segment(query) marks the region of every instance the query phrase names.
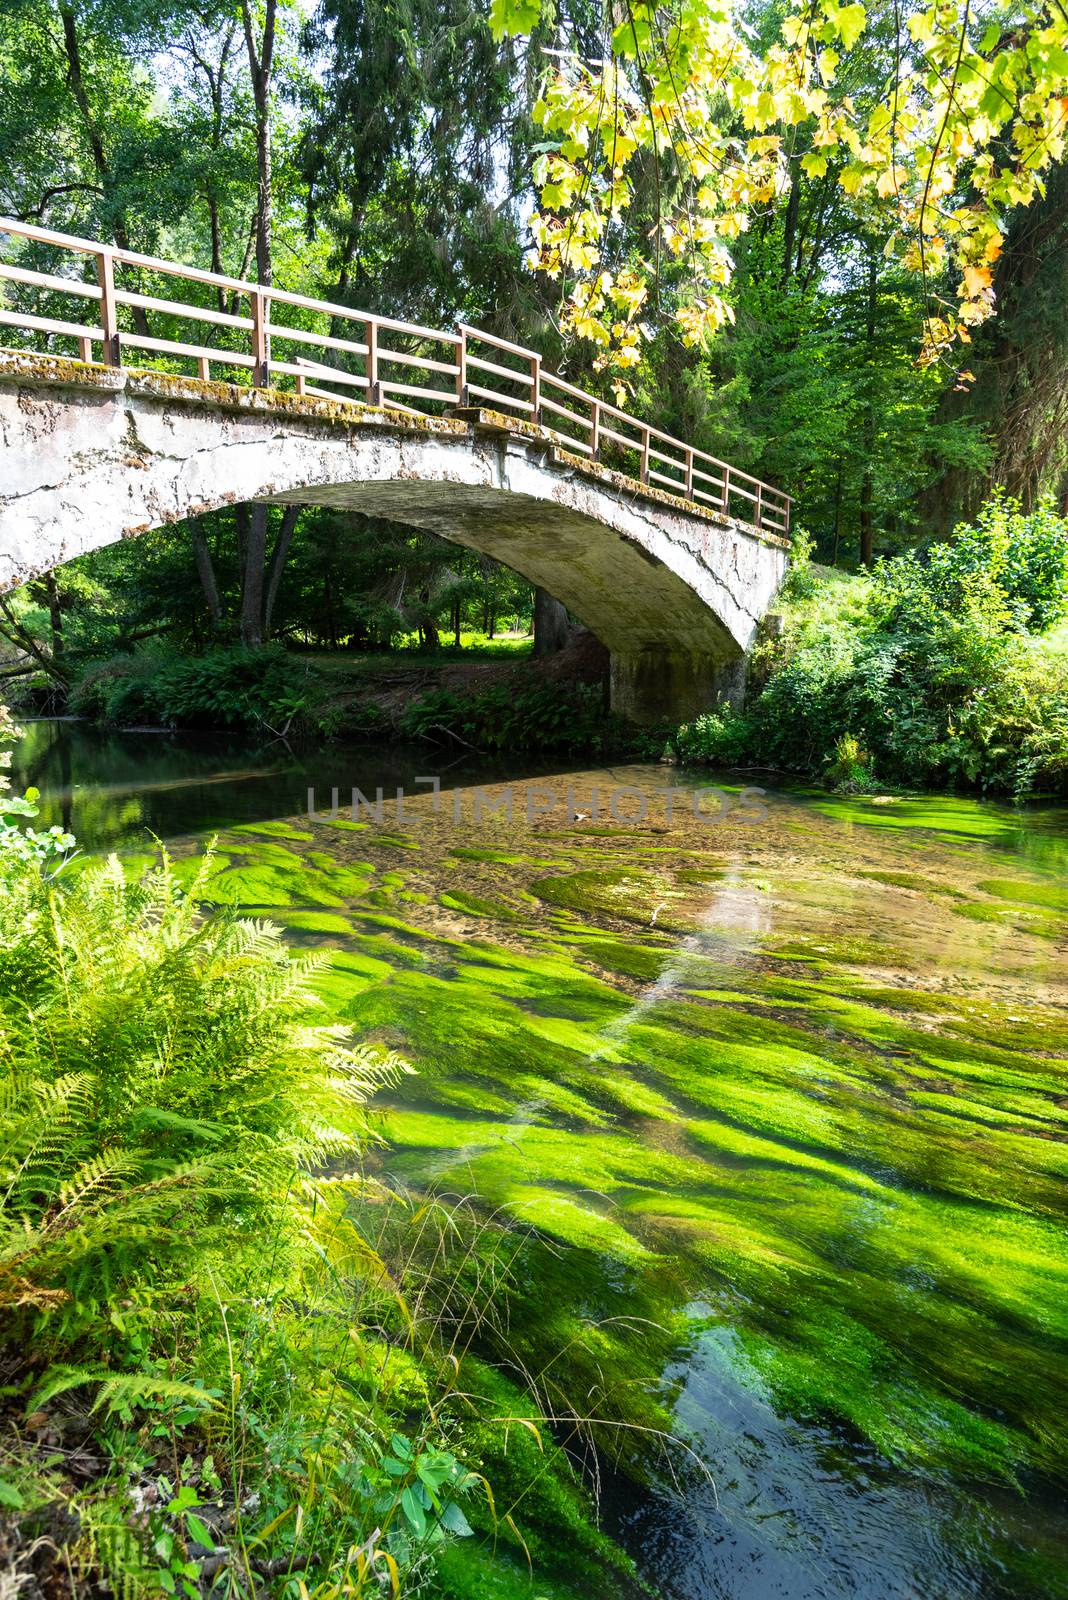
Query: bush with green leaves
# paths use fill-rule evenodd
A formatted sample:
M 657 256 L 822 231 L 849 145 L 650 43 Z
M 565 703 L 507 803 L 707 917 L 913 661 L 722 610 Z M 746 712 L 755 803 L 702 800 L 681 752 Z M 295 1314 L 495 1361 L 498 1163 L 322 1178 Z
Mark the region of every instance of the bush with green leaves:
M 879 563 L 872 576 L 848 582 L 830 574 L 789 613 L 790 626 L 758 651 L 758 687 L 741 718 L 715 711 L 678 730 L 672 743 L 681 759 L 731 765 L 746 759 L 805 774 L 824 774 L 832 784 L 865 789 L 884 784 L 924 787 L 966 787 L 993 793 L 1063 792 L 1068 785 L 1068 658 L 1041 648 L 1027 629 L 1055 621 L 1065 606 L 1068 553 L 1065 524 L 1046 504 L 1027 516 L 1003 496 L 994 497 L 971 529 L 960 529 L 953 541 Z M 847 759 L 842 752 L 855 747 L 864 759 Z
M 1025 513 L 1017 500 L 998 490 L 982 507 L 973 525 L 960 524 L 949 539 L 879 564 L 876 575 L 877 599 L 889 620 L 982 609 L 992 626 L 1041 634 L 1068 613 L 1068 519 L 1057 515 L 1051 496 L 1042 498 L 1034 510 Z
M 514 682 L 498 683 L 473 695 L 461 695 L 445 689 L 434 690 L 408 705 L 400 718 L 400 731 L 408 737 L 430 738 L 442 743 L 455 742 L 485 752 L 532 753 L 573 753 L 598 752 L 625 747 L 629 733 L 621 721 L 606 714 L 600 687 L 547 681 L 518 688 Z
M 746 760 L 752 748 L 754 731 L 751 719 L 735 711 L 727 704 L 699 715 L 692 723 L 680 725 L 673 737 L 673 749 L 682 761 L 695 764 L 735 765 Z
M 813 596 L 818 585 L 818 576 L 812 565 L 812 555 L 815 548 L 815 542 L 804 528 L 798 525 L 791 530 L 790 541 L 790 561 L 781 591 L 781 598 L 789 600 L 802 600 Z
M 189 656 L 159 651 L 146 651 L 111 658 L 90 668 L 72 689 L 70 703 L 74 712 L 107 723 L 122 725 L 157 724 L 184 728 L 231 729 L 262 733 L 287 732 L 304 719 L 314 720 L 314 705 L 322 690 L 321 674 L 276 645 L 253 649 L 233 645 Z

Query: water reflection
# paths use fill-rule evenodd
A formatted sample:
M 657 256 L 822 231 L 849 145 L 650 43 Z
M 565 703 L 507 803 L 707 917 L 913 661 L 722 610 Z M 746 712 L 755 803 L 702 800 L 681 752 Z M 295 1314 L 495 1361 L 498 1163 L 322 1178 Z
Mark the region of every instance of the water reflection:
M 317 809 L 326 813 L 336 790 L 343 816 L 348 811 L 354 786 L 372 799 L 380 787 L 386 798 L 386 815 L 390 817 L 397 788 L 418 796 L 417 777 L 429 773 L 440 776 L 443 788 L 516 777 L 516 764 L 464 756 L 429 745 L 329 745 L 319 749 L 295 751 L 277 740 L 264 746 L 226 735 L 112 731 L 69 719 L 23 721 L 24 736 L 13 751 L 12 784 L 18 793 L 32 786 L 41 791 L 39 827 L 60 824 L 76 836 L 82 849 L 96 852 L 144 845 L 149 835 L 163 839 L 281 817 L 305 815 L 312 791 Z M 531 763 L 523 771 L 531 776 L 557 771 L 555 767 Z

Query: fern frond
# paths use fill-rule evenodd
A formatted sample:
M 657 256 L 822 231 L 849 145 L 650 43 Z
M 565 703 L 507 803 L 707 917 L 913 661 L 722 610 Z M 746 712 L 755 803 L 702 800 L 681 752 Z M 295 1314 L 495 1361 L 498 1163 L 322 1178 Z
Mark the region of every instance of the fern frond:
M 34 1393 L 28 1405 L 29 1412 L 39 1409 L 58 1396 L 73 1389 L 93 1385 L 100 1385 L 92 1406 L 94 1411 L 109 1405 L 116 1400 L 141 1401 L 149 1398 L 189 1402 L 200 1405 L 217 1403 L 195 1385 L 145 1372 L 116 1374 L 109 1370 L 56 1365 L 50 1369 L 45 1381 Z

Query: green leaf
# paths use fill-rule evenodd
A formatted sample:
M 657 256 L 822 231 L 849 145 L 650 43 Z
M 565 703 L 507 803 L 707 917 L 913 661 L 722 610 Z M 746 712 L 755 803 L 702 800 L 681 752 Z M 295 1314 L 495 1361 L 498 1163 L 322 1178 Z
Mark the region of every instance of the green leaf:
M 402 1493 L 400 1502 L 402 1511 L 416 1535 L 420 1536 L 425 1532 L 426 1522 L 425 1512 L 412 1487 L 408 1486 Z
M 12 1509 L 21 1509 L 25 1503 L 24 1498 L 20 1490 L 13 1484 L 4 1480 L 0 1480 L 0 1505 Z
M 841 7 L 837 17 L 839 35 L 846 49 L 852 48 L 863 33 L 867 20 L 867 13 L 864 5 L 855 0 L 855 3 Z
M 455 1502 L 451 1502 L 445 1507 L 440 1519 L 443 1527 L 458 1537 L 467 1537 L 473 1535 L 473 1530 L 460 1506 Z
M 177 1491 L 166 1507 L 167 1514 L 177 1515 L 190 1508 L 198 1506 L 201 1502 L 195 1490 L 189 1485 L 183 1485 Z
M 506 37 L 530 33 L 541 18 L 541 0 L 492 0 L 490 11 L 490 28 L 493 39 L 498 43 Z
M 186 1517 L 185 1522 L 187 1533 L 194 1541 L 206 1547 L 210 1550 L 214 1549 L 215 1543 L 214 1535 L 204 1522 L 191 1512 Z

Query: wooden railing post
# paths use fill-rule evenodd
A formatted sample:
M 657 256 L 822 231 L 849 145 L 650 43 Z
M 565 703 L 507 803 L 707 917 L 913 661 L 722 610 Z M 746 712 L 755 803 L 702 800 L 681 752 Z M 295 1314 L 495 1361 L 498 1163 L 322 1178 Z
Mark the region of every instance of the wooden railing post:
M 381 404 L 381 392 L 379 375 L 378 322 L 370 318 L 365 324 L 365 341 L 367 349 L 365 374 L 368 382 L 367 397 L 369 405 L 377 406 Z
M 103 334 L 103 361 L 105 365 L 117 367 L 121 365 L 120 335 L 115 296 L 113 255 L 108 251 L 102 251 L 96 258 L 98 282 L 101 290 L 100 317 Z
M 251 316 L 253 321 L 252 338 L 252 353 L 255 364 L 253 370 L 253 383 L 257 386 L 268 386 L 270 381 L 270 369 L 269 300 L 262 290 L 255 290 L 250 295 Z
M 723 472 L 723 492 L 722 509 L 724 516 L 729 516 L 730 478 L 730 471 L 729 466 L 724 465 Z
M 600 458 L 600 430 L 601 416 L 600 403 L 594 399 L 591 414 L 591 460 L 597 462 Z
M 650 448 L 651 444 L 651 433 L 649 427 L 645 426 L 643 430 L 642 439 L 640 474 L 641 484 L 648 485 L 649 481 Z
M 537 354 L 531 354 L 531 374 L 532 378 L 531 399 L 533 409 L 531 414 L 534 424 L 540 424 L 541 420 L 541 357 Z
M 467 406 L 469 401 L 467 373 L 467 336 L 465 327 L 458 326 L 457 330 L 459 342 L 457 351 L 456 400 L 457 406 L 462 408 Z
M 694 452 L 692 448 L 687 448 L 685 462 L 685 498 L 692 501 L 694 490 L 694 469 L 695 463 Z
M 756 491 L 755 514 L 755 525 L 758 531 L 762 531 L 762 514 L 763 508 L 762 501 L 763 487 L 762 483 L 758 482 Z

